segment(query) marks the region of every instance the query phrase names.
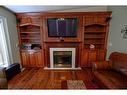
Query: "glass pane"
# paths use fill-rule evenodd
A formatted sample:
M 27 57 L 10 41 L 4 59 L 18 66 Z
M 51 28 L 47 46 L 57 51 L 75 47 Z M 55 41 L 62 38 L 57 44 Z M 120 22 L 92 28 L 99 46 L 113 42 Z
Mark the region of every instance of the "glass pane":
M 57 68 L 71 68 L 72 66 L 72 51 L 55 51 L 53 52 L 54 62 L 54 67 Z
M 1 66 L 5 65 L 3 66 L 8 65 L 8 59 L 7 50 L 6 41 L 5 34 L 4 23 L 2 22 L 4 22 L 1 18 L 0 21 L 0 66 Z

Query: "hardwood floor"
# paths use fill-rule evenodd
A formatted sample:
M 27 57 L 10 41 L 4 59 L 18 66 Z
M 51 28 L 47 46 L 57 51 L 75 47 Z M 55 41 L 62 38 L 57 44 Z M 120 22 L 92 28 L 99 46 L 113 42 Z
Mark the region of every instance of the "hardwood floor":
M 92 78 L 92 74 L 90 69 L 76 70 L 44 70 L 41 68 L 28 68 L 26 69 L 19 74 L 17 75 L 8 82 L 8 88 L 11 89 L 61 89 L 61 82 L 67 80 L 90 80 L 91 82 Z

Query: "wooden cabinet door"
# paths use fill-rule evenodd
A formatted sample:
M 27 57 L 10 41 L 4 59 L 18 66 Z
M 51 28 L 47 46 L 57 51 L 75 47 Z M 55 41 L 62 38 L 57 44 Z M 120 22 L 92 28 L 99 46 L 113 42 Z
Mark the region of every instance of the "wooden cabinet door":
M 106 56 L 106 50 L 98 50 L 97 59 L 97 61 L 104 61 Z
M 28 53 L 24 52 L 21 52 L 21 55 L 22 67 L 29 67 L 29 57 Z
M 82 58 L 81 67 L 88 67 L 88 51 L 87 50 L 83 50 L 82 54 Z
M 22 63 L 23 67 L 43 67 L 44 66 L 44 62 L 43 59 L 44 59 L 42 55 L 42 51 L 41 50 L 37 50 L 37 51 L 32 50 L 30 51 L 23 51 L 21 54 L 22 59 Z
M 96 61 L 97 57 L 97 52 L 96 51 L 92 51 L 90 50 L 88 54 L 88 66 L 91 67 L 92 66 L 92 62 Z
M 82 60 L 81 67 L 91 67 L 92 64 L 91 63 L 97 60 L 97 51 L 93 50 L 89 50 L 85 49 L 86 50 L 83 50 L 82 56 Z
M 90 50 L 84 49 L 82 53 L 82 58 L 81 67 L 91 67 L 92 66 L 92 62 L 97 61 L 104 61 L 105 59 L 106 51 L 104 50 Z
M 36 66 L 35 53 L 35 51 L 30 51 L 26 52 L 29 54 L 29 67 L 36 67 Z
M 38 51 L 32 51 L 29 53 L 30 67 L 43 67 L 44 65 L 43 64 L 43 60 L 42 51 L 40 50 L 36 50 Z
M 43 58 L 44 60 L 43 55 L 41 51 L 39 51 L 34 53 L 35 61 L 35 66 L 38 67 L 44 67 L 44 63 L 43 60 L 44 62 Z

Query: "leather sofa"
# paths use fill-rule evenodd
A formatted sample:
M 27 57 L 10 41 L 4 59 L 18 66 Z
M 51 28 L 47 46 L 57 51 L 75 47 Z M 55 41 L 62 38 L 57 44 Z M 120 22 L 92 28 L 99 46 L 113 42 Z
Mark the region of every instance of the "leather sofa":
M 99 84 L 100 87 L 106 89 L 126 89 L 127 87 L 127 54 L 118 52 L 115 52 L 111 53 L 108 61 L 93 62 L 92 64 L 92 68 L 94 79 L 93 77 L 94 83 L 95 81 L 98 85 Z

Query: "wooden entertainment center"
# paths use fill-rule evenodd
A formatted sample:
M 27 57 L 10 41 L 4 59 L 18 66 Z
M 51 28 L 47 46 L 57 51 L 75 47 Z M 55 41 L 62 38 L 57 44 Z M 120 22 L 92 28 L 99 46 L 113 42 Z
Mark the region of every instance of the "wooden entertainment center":
M 21 61 L 23 67 L 50 67 L 49 49 L 52 48 L 64 48 L 69 47 L 76 48 L 76 55 L 75 62 L 76 67 L 91 67 L 91 62 L 94 61 L 98 61 L 105 60 L 107 46 L 107 42 L 109 27 L 109 23 L 111 12 L 64 12 L 60 12 L 58 13 L 18 13 L 16 14 L 17 20 L 17 24 L 19 40 L 20 51 Z M 78 20 L 77 27 L 77 36 L 75 37 L 49 37 L 48 33 L 47 20 L 50 18 L 58 18 L 62 19 L 71 18 L 75 18 Z

